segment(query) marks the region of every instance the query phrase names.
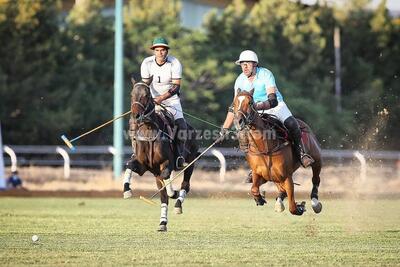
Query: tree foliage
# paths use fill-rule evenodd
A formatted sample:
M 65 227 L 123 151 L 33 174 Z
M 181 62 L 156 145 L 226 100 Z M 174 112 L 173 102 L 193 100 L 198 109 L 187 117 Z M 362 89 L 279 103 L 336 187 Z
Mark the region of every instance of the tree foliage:
M 242 50 L 253 49 L 258 53 L 261 66 L 266 67 L 274 73 L 278 87 L 292 112 L 307 121 L 316 133 L 324 148 L 400 149 L 397 132 L 400 127 L 399 86 L 400 64 L 400 23 L 389 16 L 385 0 L 374 10 L 366 9 L 367 0 L 352 0 L 341 6 L 327 6 L 324 1 L 313 6 L 306 6 L 297 1 L 261 0 L 250 6 L 242 0 L 234 0 L 221 12 L 214 10 L 207 15 L 202 29 L 186 29 L 180 23 L 179 16 L 181 5 L 179 1 L 127 0 L 124 9 L 124 32 L 125 108 L 129 104 L 130 75 L 140 78 L 140 61 L 151 54 L 150 43 L 155 36 L 165 36 L 171 45 L 170 53 L 181 61 L 184 68 L 182 94 L 184 111 L 215 124 L 221 124 L 232 100 L 234 80 L 241 70 L 234 63 Z M 112 118 L 114 34 L 113 18 L 102 14 L 104 7 L 100 0 L 82 0 L 65 16 L 59 0 L 44 1 L 0 1 L 0 39 L 4 40 L 0 47 L 0 112 L 4 142 L 11 144 L 59 144 L 59 134 L 64 133 L 75 136 Z M 342 112 L 336 112 L 334 92 L 335 66 L 333 40 L 333 30 L 335 26 L 341 29 L 342 83 Z M 79 143 L 82 144 L 110 144 L 112 139 L 112 128 L 108 127 Z M 196 128 L 211 128 L 211 126 L 187 117 Z

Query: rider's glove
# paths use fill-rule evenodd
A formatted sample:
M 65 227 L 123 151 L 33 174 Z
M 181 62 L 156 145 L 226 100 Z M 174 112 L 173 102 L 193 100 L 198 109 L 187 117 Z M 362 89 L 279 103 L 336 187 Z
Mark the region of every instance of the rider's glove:
M 255 109 L 258 110 L 265 110 L 270 108 L 268 101 L 268 100 L 264 102 L 256 102 L 255 105 Z

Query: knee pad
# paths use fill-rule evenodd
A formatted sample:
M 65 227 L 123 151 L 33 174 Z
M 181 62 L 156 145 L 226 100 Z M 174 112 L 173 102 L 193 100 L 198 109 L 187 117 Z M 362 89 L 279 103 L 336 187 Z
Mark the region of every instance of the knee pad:
M 284 122 L 284 126 L 289 130 L 289 134 L 293 135 L 293 137 L 296 137 L 301 136 L 301 131 L 298 123 L 296 119 L 292 116 L 289 116 Z

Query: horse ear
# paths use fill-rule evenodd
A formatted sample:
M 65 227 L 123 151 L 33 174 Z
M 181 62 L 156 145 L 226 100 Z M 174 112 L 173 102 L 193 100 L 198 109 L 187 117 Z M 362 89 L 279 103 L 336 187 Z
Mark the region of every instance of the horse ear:
M 254 94 L 254 88 L 253 88 L 249 91 L 250 95 L 252 95 Z
M 132 84 L 132 87 L 136 82 L 134 78 L 133 74 L 132 74 L 130 79 Z

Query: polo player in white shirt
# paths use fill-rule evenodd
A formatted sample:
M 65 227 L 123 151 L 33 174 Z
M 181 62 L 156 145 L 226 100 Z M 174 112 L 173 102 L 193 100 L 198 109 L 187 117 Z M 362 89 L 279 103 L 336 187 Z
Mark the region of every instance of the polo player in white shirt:
M 169 112 L 173 114 L 176 126 L 178 131 L 176 140 L 178 156 L 176 162 L 176 166 L 179 170 L 185 166 L 186 151 L 185 150 L 185 143 L 187 139 L 187 125 L 182 112 L 182 108 L 179 97 L 180 93 L 180 88 L 182 76 L 182 66 L 178 59 L 168 54 L 170 48 L 166 39 L 162 37 L 158 37 L 153 40 L 151 48 L 153 51 L 154 55 L 144 59 L 141 65 L 141 79 L 150 86 L 151 93 L 154 99 L 154 102 L 158 105 L 162 104 Z

